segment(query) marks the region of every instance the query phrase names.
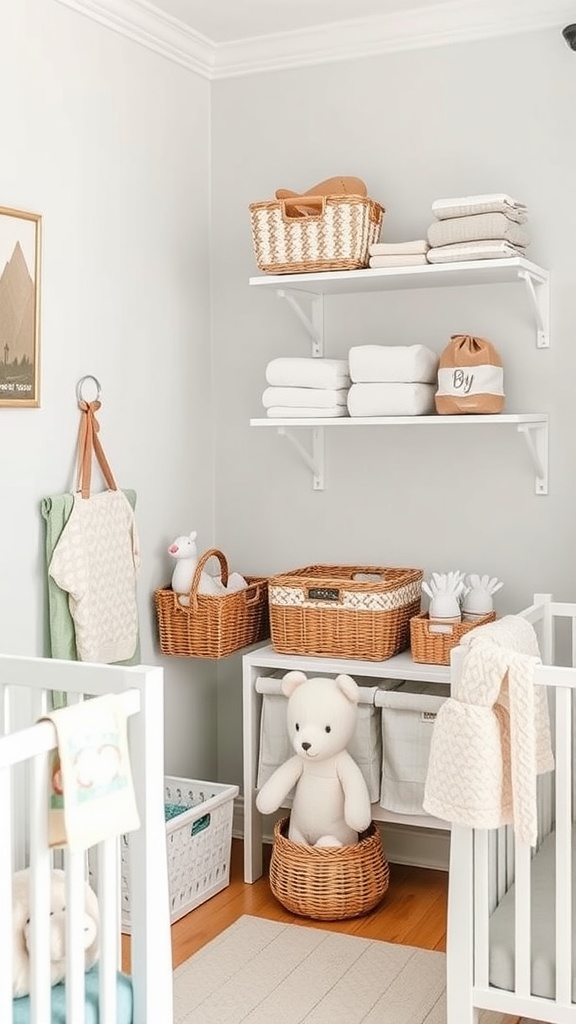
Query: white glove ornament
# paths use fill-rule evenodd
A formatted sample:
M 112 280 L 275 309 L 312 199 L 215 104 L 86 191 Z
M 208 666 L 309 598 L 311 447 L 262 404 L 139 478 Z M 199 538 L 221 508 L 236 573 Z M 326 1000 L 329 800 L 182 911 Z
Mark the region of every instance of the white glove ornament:
M 464 621 L 473 621 L 493 612 L 494 608 L 493 595 L 505 585 L 496 578 L 490 578 L 487 574 L 481 577 L 477 574 L 470 574 L 466 580 L 462 610 L 462 617 Z
M 464 580 L 465 574 L 456 569 L 446 574 L 433 572 L 430 584 L 423 582 L 422 589 L 430 597 L 429 614 L 429 619 L 444 622 L 457 622 L 461 621 L 460 597 L 464 589 Z

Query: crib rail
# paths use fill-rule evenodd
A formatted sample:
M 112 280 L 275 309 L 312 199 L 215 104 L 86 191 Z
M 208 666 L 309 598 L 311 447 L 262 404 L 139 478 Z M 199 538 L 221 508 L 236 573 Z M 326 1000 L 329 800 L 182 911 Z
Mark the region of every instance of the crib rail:
M 537 595 L 532 606 L 523 613 L 537 631 L 543 663 L 534 669 L 534 684 L 545 686 L 549 701 L 555 763 L 555 772 L 540 777 L 538 791 L 538 842 L 535 849 L 515 839 L 511 825 L 497 830 L 472 830 L 456 826 L 452 828 L 448 937 L 447 1024 L 475 1024 L 478 1008 L 515 1015 L 552 1024 L 573 1024 L 575 1018 L 572 927 L 573 881 L 574 776 L 575 772 L 574 729 L 576 702 L 576 604 L 557 604 L 545 595 Z M 541 994 L 542 983 L 532 948 L 533 934 L 542 925 L 534 911 L 532 881 L 536 853 L 545 841 L 553 845 L 553 910 L 554 916 L 552 960 L 555 966 L 551 997 Z M 491 943 L 491 915 L 506 894 L 513 899 L 513 983 L 505 989 L 493 984 L 495 951 Z M 568 619 L 572 650 L 563 665 L 555 665 L 557 621 Z M 462 652 L 453 653 L 454 673 L 460 670 Z
M 87 852 L 51 851 L 48 845 L 49 789 L 52 753 L 58 743 L 53 722 L 36 720 L 53 706 L 53 691 L 66 694 L 67 703 L 83 700 L 85 696 L 117 694 L 128 717 L 128 738 L 135 794 L 142 827 L 130 835 L 130 883 L 133 908 L 133 931 L 130 953 L 134 1024 L 168 1024 L 172 1019 L 172 970 L 164 815 L 163 696 L 163 670 L 147 666 L 122 667 L 0 655 L 0 808 L 2 835 L 0 846 L 0 941 L 5 965 L 12 963 L 12 873 L 29 863 L 31 915 L 35 923 L 31 937 L 30 1024 L 47 1024 L 50 1020 L 49 873 L 53 865 L 64 868 L 66 876 L 66 1024 L 85 1024 L 84 885 L 95 861 L 99 909 L 98 1024 L 117 1024 L 117 973 L 121 965 L 120 924 L 120 846 L 118 837 L 105 841 Z M 12 970 L 0 971 L 0 1022 L 13 1023 Z
M 30 827 L 30 914 L 34 925 L 30 934 L 30 965 L 31 973 L 30 1024 L 44 1024 L 51 1019 L 50 938 L 50 875 L 53 857 L 48 845 L 48 826 L 51 755 L 58 745 L 55 724 L 46 720 L 0 738 L 0 819 L 9 823 L 0 848 L 0 893 L 2 946 L 5 963 L 11 964 L 13 953 L 12 903 L 12 846 L 11 825 L 14 796 L 12 788 L 13 769 L 26 765 L 30 766 L 28 800 Z M 99 870 L 98 898 L 101 916 L 100 935 L 102 951 L 99 970 L 100 1021 L 104 1024 L 115 1024 L 117 1018 L 116 973 L 120 963 L 118 887 L 119 875 L 119 844 L 117 840 L 108 840 L 97 847 Z M 66 876 L 66 1020 L 79 1024 L 85 1021 L 84 930 L 84 889 L 87 868 L 85 855 L 64 852 Z M 8 1022 L 13 1020 L 12 973 L 4 970 L 0 975 L 0 1020 Z M 140 708 L 140 693 L 135 689 L 119 695 L 126 716 L 136 715 Z

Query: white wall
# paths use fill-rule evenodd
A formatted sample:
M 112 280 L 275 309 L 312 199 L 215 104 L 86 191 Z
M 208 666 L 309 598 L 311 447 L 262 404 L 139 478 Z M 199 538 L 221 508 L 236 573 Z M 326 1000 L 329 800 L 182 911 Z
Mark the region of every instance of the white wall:
M 217 82 L 213 87 L 212 242 L 215 403 L 218 425 L 216 456 L 216 535 L 240 571 L 267 574 L 313 563 L 421 566 L 426 572 L 456 568 L 499 576 L 505 583 L 497 604 L 501 614 L 527 605 L 534 591 L 552 591 L 559 600 L 574 598 L 573 525 L 576 491 L 573 463 L 573 383 L 576 367 L 572 300 L 576 206 L 574 202 L 576 59 L 557 32 L 543 32 Z M 460 429 L 412 427 L 326 431 L 326 491 L 312 492 L 310 474 L 288 443 L 269 430 L 249 428 L 250 416 L 260 416 L 265 364 L 274 356 L 311 354 L 297 319 L 273 292 L 248 287 L 248 277 L 259 273 L 253 260 L 248 203 L 273 197 L 276 187 L 302 189 L 337 173 L 360 175 L 386 210 L 382 238 L 391 241 L 423 237 L 432 220 L 431 205 L 436 198 L 503 191 L 528 204 L 533 242 L 529 255 L 552 274 L 552 343 L 549 351 L 536 350 L 533 317 L 520 285 L 333 298 L 328 304 L 328 354 L 343 357 L 353 343 L 425 343 L 440 352 L 454 332 L 491 338 L 504 360 L 508 411 L 550 412 L 550 494 L 536 498 L 529 456 L 514 428 L 499 426 Z M 220 776 L 241 781 L 241 697 L 238 666 L 232 660 L 219 671 Z
M 176 535 L 196 528 L 208 547 L 212 542 L 213 516 L 210 377 L 209 244 L 210 96 L 209 83 L 50 0 L 9 0 L 0 6 L 0 91 L 2 98 L 0 205 L 38 212 L 43 218 L 41 409 L 0 409 L 0 445 L 2 452 L 0 566 L 0 650 L 24 654 L 46 654 L 43 534 L 39 505 L 42 496 L 64 492 L 70 485 L 79 415 L 75 399 L 75 384 L 82 374 L 95 374 L 102 383 L 101 438 L 118 483 L 138 491 L 137 520 L 144 559 L 139 584 L 142 660 L 166 666 L 167 772 L 201 777 L 216 770 L 216 730 L 212 680 L 214 666 L 185 660 L 158 658 L 151 592 L 171 578 L 166 546 Z

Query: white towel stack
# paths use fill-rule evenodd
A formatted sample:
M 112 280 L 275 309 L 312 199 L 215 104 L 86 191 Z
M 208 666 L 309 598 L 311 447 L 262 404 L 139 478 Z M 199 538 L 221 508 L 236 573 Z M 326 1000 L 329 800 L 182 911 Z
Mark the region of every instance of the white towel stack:
M 436 389 L 438 365 L 438 355 L 423 345 L 394 346 L 364 345 L 352 347 L 349 352 L 350 377 L 352 382 L 348 395 L 348 410 L 351 417 L 408 416 L 426 415 L 434 412 L 434 396 Z
M 347 360 L 306 357 L 282 357 L 271 360 L 266 369 L 266 381 L 268 385 L 261 396 L 268 418 L 328 418 L 348 415 L 347 400 L 350 378 Z
M 505 194 L 497 193 L 466 197 L 436 200 L 431 206 L 435 220 L 429 227 L 427 236 L 430 247 L 427 253 L 428 263 L 439 263 L 508 258 L 526 255 L 526 249 L 530 243 L 530 236 L 524 225 L 527 219 L 527 211 L 525 205 Z
M 425 239 L 395 243 L 372 243 L 369 248 L 369 268 L 387 268 L 423 265 L 427 263 L 426 254 L 429 248 L 429 242 Z

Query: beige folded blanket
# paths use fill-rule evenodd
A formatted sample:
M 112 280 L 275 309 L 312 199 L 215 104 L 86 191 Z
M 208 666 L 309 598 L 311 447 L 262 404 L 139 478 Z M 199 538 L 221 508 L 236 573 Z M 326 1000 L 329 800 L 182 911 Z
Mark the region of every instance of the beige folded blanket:
M 352 385 L 348 394 L 348 409 L 351 417 L 406 416 L 428 415 L 434 413 L 434 401 L 435 385 L 422 383 L 361 383 Z
M 430 249 L 427 255 L 428 263 L 442 263 L 491 259 L 497 259 L 524 256 L 525 250 L 505 241 L 480 241 L 458 244 L 446 245 L 438 248 L 434 247 Z
M 311 388 L 297 387 L 276 387 L 272 386 L 265 389 L 262 396 L 262 403 L 266 409 L 276 406 L 287 406 L 299 408 L 331 408 L 339 406 L 346 406 L 348 389 Z
M 369 263 L 370 268 L 390 268 L 408 266 L 427 265 L 427 259 L 425 254 L 399 254 L 387 256 L 370 256 Z
M 329 407 L 310 407 L 276 406 L 267 409 L 267 416 L 271 418 L 328 418 L 346 416 L 348 415 L 347 406 L 339 406 Z
M 516 222 L 512 220 L 502 213 L 493 212 L 464 217 L 458 217 L 432 223 L 428 230 L 428 238 L 431 247 L 436 247 L 479 240 L 505 240 L 515 245 L 525 247 L 530 244 L 530 236 L 528 231 Z
M 508 195 L 499 193 L 442 199 L 434 201 L 432 205 L 432 211 L 437 220 L 493 212 L 503 212 L 511 219 L 523 224 L 527 217 L 527 207 Z
M 381 243 L 383 242 L 372 243 L 369 247 L 369 256 L 385 256 L 401 254 L 404 255 L 416 255 L 425 254 L 429 247 L 429 242 L 425 239 L 419 239 L 402 242 L 394 243 Z
M 349 354 L 350 377 L 354 383 L 436 383 L 439 358 L 434 351 L 423 345 L 399 346 L 377 345 L 364 345 L 350 347 Z
M 347 387 L 350 383 L 347 360 L 307 357 L 279 357 L 271 361 L 267 366 L 265 375 L 267 384 L 274 386 L 288 386 L 337 389 Z

